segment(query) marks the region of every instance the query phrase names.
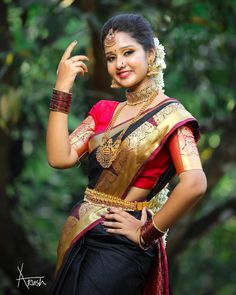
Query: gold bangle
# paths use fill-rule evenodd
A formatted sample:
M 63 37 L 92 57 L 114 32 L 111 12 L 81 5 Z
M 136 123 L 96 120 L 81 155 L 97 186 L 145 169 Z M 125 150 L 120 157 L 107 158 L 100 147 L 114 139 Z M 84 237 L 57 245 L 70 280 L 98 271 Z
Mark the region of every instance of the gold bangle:
M 154 220 L 154 216 L 152 216 L 152 223 L 156 230 L 160 232 L 161 233 L 165 234 L 167 231 L 164 231 L 160 229 L 159 228 L 155 223 Z
M 145 251 L 146 250 L 149 248 L 142 245 L 145 244 L 141 235 L 139 237 L 139 245 L 141 249 Z
M 138 227 L 139 228 L 135 231 L 138 232 L 138 241 L 139 247 L 143 250 L 147 250 L 147 246 L 146 248 L 143 246 L 144 242 L 141 235 L 141 230 L 140 232 L 141 228 L 141 227 L 142 226 Z

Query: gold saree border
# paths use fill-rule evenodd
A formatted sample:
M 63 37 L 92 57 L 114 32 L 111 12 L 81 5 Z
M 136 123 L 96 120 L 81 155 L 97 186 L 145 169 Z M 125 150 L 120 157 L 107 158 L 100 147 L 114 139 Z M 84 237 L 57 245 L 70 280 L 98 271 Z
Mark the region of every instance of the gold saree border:
M 85 231 L 87 227 L 101 218 L 100 214 L 108 212 L 106 208 L 83 201 L 78 207 L 73 210 L 73 215 L 69 215 L 62 229 L 57 249 L 57 255 L 56 268 L 55 273 L 57 273 L 61 266 L 63 261 L 64 256 L 66 252 L 71 246 L 73 244 L 73 240 Z M 74 210 L 77 211 L 78 212 L 74 212 Z

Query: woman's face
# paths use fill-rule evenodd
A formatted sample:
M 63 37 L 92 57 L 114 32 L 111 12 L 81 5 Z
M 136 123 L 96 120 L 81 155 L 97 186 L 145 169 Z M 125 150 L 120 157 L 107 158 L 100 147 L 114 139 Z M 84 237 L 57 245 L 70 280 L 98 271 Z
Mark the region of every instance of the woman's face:
M 104 46 L 107 66 L 108 72 L 112 78 L 120 84 L 124 88 L 128 88 L 133 91 L 137 91 L 143 87 L 147 82 L 150 78 L 146 76 L 148 69 L 148 62 L 154 61 L 155 56 L 154 49 L 149 52 L 145 52 L 141 44 L 140 44 L 126 32 L 115 32 L 115 44 L 108 47 Z

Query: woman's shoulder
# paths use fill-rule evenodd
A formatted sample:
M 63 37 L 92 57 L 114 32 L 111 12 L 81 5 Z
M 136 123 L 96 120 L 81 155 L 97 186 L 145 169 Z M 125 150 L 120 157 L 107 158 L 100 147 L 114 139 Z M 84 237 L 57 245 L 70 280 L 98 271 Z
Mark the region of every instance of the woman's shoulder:
M 101 99 L 103 100 L 98 100 L 92 107 L 88 113 L 88 115 L 92 115 L 95 119 L 98 115 L 100 118 L 101 114 L 106 115 L 108 113 L 112 112 L 119 103 L 118 101 L 114 100 L 105 100 Z
M 171 101 L 172 99 L 174 105 L 174 109 L 178 112 L 183 113 L 187 113 L 191 116 L 193 116 L 191 112 L 185 104 L 181 102 L 181 99 L 175 98 L 171 98 Z
M 176 111 L 181 110 L 187 110 L 187 109 L 181 101 L 180 99 L 174 97 L 166 96 L 165 99 L 164 98 L 161 104 L 163 105 L 167 105 L 169 109 L 170 108 Z
M 166 118 L 168 118 L 168 120 L 182 122 L 190 120 L 197 121 L 196 119 L 190 111 L 182 103 L 180 99 L 174 97 L 166 96 L 166 94 L 164 98 L 163 96 L 163 99 L 160 104 L 158 104 L 156 108 L 157 112 L 156 117 L 157 118 L 162 121 Z
M 194 116 L 186 106 L 182 103 L 180 99 L 174 98 L 172 97 L 168 99 L 173 103 L 170 106 L 169 114 L 170 114 L 175 122 L 176 119 L 176 123 L 178 127 L 182 126 L 183 125 L 187 125 L 193 128 L 192 129 L 192 130 L 197 129 L 197 132 L 199 128 L 197 119 Z
M 92 108 L 97 108 L 97 109 L 102 108 L 106 107 L 105 108 L 115 107 L 118 103 L 119 105 L 119 102 L 115 100 L 106 100 L 103 99 L 99 100 L 94 104 Z

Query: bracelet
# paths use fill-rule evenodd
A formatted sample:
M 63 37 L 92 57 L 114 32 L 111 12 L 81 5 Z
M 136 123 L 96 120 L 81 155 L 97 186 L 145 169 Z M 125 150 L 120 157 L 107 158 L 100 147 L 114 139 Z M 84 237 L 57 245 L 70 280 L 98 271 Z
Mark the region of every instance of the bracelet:
M 166 232 L 161 231 L 154 226 L 153 219 L 148 221 L 141 227 L 140 232 L 140 236 L 141 236 L 140 240 L 142 239 L 143 241 L 142 246 L 145 248 L 147 248 L 152 245 L 156 243 L 160 237 L 161 238 L 165 233 Z
M 146 246 L 142 238 L 141 233 L 139 236 L 139 240 L 138 240 L 140 248 L 145 251 L 146 250 L 148 249 L 148 246 Z
M 53 111 L 64 112 L 62 113 L 68 114 L 69 112 L 70 107 L 72 99 L 72 94 L 70 93 L 68 93 L 54 89 L 53 88 L 52 98 L 51 96 L 50 105 L 50 110 Z
M 166 234 L 167 231 L 164 231 L 159 228 L 155 223 L 154 220 L 154 216 L 152 216 L 152 223 L 153 225 L 156 229 L 158 231 L 161 233 L 163 233 L 163 235 Z
M 141 249 L 143 250 L 147 250 L 147 247 L 145 247 L 144 242 L 143 240 L 140 232 L 141 226 L 136 230 L 136 233 L 139 232 L 138 234 L 138 238 L 137 241 L 138 239 L 138 244 Z

